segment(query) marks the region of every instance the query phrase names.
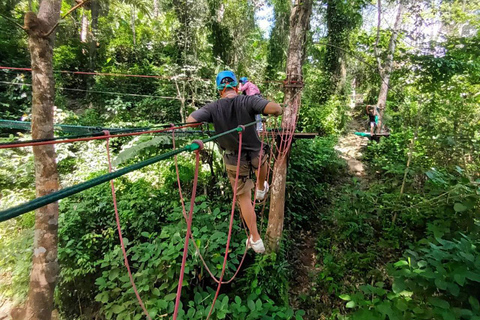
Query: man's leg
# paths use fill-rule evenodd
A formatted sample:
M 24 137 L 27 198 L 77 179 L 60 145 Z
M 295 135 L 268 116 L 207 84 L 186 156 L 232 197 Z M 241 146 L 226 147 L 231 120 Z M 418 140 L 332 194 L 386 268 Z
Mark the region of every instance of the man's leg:
M 251 192 L 245 192 L 240 195 L 236 196 L 241 210 L 241 213 L 252 236 L 252 241 L 256 241 L 260 239 L 260 235 L 258 232 L 257 226 L 256 215 L 251 200 Z
M 258 184 L 258 190 L 262 190 L 262 192 L 265 188 L 265 181 L 267 178 L 268 164 L 268 160 L 263 163 L 263 164 L 260 168 L 260 172 L 258 172 L 258 168 L 256 171 L 255 169 L 255 174 L 257 174 Z M 262 161 L 264 160 L 262 156 Z

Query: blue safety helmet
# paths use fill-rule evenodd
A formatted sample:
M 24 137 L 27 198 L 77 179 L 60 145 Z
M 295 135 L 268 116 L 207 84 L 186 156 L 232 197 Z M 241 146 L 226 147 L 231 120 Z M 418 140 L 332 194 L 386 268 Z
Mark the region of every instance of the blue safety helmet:
M 248 81 L 247 77 L 242 77 L 241 79 L 240 77 L 240 81 L 243 85 L 244 84 Z
M 223 71 L 217 74 L 216 81 L 217 88 L 218 90 L 222 90 L 227 87 L 234 88 L 238 86 L 238 82 L 237 79 L 235 75 L 232 71 Z

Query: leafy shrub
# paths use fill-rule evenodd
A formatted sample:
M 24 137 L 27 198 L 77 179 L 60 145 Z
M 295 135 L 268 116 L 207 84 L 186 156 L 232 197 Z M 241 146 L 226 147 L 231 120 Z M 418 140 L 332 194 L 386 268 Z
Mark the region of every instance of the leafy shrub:
M 356 319 L 385 319 L 388 315 L 388 319 L 480 319 L 480 305 L 477 299 L 480 293 L 478 285 L 480 281 L 480 240 L 463 235 L 459 238 L 450 241 L 437 237 L 435 242 L 427 242 L 421 246 L 419 250 L 408 250 L 405 255 L 406 259 L 401 260 L 394 264 L 390 271 L 393 281 L 391 290 L 384 288 L 385 284 L 381 282 L 371 285 L 360 286 L 360 291 L 352 295 L 342 295 L 341 298 L 348 301 L 345 307 L 357 309 L 351 318 Z
M 312 140 L 298 140 L 293 144 L 290 159 L 287 182 L 287 205 L 286 209 L 288 213 L 287 218 L 290 224 L 301 224 L 316 218 L 314 209 L 318 209 L 322 204 L 328 202 L 328 195 L 329 185 L 335 181 L 335 178 L 338 173 L 345 169 L 345 164 L 338 156 L 334 148 L 337 140 L 333 137 L 318 137 Z

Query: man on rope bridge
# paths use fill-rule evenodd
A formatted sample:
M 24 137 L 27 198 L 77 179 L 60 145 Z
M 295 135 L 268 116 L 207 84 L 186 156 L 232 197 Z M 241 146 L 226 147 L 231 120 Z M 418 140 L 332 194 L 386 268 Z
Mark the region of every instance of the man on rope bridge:
M 251 234 L 247 242 L 247 246 L 252 248 L 257 253 L 263 253 L 265 248 L 257 228 L 256 216 L 251 199 L 251 191 L 255 186 L 251 175 L 253 171 L 257 172 L 258 166 L 261 165 L 258 176 L 260 186 L 255 195 L 257 200 L 264 200 L 269 188 L 266 178 L 268 163 L 267 151 L 261 149 L 262 144 L 254 127 L 247 127 L 243 133 L 243 139 L 240 164 L 237 162 L 239 143 L 238 135 L 233 133 L 221 137 L 217 140 L 224 153 L 224 159 L 228 176 L 234 189 L 237 166 L 240 166 L 239 177 L 237 188 L 238 202 L 244 219 Z M 255 115 L 260 114 L 278 116 L 282 114 L 282 109 L 279 104 L 264 99 L 254 95 L 238 95 L 238 82 L 234 73 L 230 71 L 222 71 L 217 75 L 216 83 L 221 99 L 213 102 L 194 112 L 188 117 L 187 122 L 208 122 L 213 123 L 217 134 L 224 132 L 243 124 L 255 121 Z M 261 164 L 258 161 L 263 151 Z

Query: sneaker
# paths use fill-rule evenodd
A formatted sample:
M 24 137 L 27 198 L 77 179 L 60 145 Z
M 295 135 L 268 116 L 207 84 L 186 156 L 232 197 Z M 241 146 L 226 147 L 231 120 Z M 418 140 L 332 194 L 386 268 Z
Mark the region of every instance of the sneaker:
M 265 249 L 262 238 L 254 242 L 251 235 L 247 240 L 246 240 L 246 245 L 247 249 L 251 248 L 257 253 L 264 253 L 265 251 Z
M 269 190 L 269 185 L 265 180 L 264 185 L 264 189 L 262 190 L 257 189 L 256 192 L 256 199 L 259 201 L 261 201 L 265 199 L 265 197 Z

